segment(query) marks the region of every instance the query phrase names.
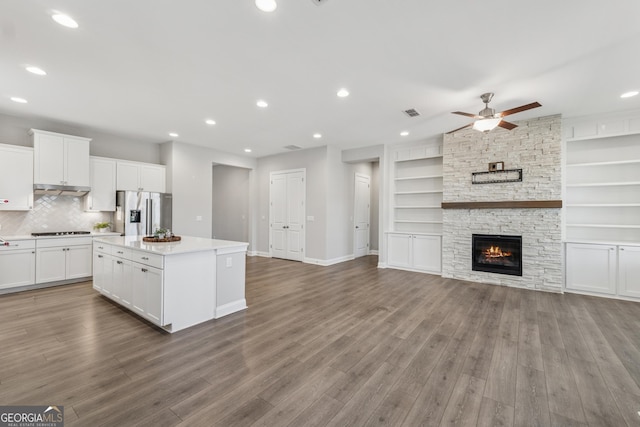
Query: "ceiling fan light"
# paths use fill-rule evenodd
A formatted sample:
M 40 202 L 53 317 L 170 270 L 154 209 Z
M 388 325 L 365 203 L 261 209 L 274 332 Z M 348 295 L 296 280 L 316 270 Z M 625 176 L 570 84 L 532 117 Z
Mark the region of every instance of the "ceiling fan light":
M 483 132 L 487 132 L 492 130 L 497 127 L 502 119 L 500 118 L 486 118 L 482 119 L 474 121 L 473 129 Z

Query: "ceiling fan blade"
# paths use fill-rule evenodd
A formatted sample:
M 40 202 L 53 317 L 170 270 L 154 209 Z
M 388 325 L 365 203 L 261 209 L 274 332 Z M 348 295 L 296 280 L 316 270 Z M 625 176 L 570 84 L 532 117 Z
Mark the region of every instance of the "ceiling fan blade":
M 482 118 L 482 117 L 475 114 L 467 113 L 458 111 L 456 112 L 452 112 L 452 114 L 456 114 L 465 116 L 470 117 L 475 119 L 479 119 Z
M 517 113 L 542 106 L 540 103 L 536 102 L 514 108 L 507 110 L 503 111 L 496 116 L 503 117 Z
M 517 127 L 515 124 L 501 120 L 498 126 L 508 130 L 511 130 Z
M 451 134 L 460 130 L 473 126 L 473 123 L 471 123 L 467 125 L 456 129 L 448 132 L 445 133 L 447 134 Z

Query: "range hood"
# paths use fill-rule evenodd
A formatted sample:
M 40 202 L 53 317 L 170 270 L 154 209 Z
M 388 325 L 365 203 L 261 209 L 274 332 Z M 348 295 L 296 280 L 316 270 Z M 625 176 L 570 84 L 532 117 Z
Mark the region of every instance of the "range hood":
M 51 195 L 74 196 L 83 196 L 88 193 L 91 189 L 90 187 L 76 186 L 55 185 L 47 184 L 34 184 L 34 194 L 39 195 Z

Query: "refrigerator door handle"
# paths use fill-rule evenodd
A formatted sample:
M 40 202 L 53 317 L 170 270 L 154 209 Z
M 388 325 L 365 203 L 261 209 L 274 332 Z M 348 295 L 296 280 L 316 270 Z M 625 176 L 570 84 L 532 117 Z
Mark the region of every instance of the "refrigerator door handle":
M 153 235 L 153 226 L 152 219 L 153 213 L 152 209 L 153 205 L 153 201 L 151 198 L 147 198 L 149 199 L 146 199 L 146 235 L 148 236 Z

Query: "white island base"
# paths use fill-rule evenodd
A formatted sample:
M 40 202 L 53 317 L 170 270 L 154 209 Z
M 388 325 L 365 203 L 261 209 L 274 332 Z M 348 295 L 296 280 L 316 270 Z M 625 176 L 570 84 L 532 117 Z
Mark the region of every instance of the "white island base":
M 166 243 L 146 243 L 138 236 L 124 237 L 95 238 L 93 261 L 93 287 L 102 294 L 169 332 L 175 332 L 206 321 L 224 316 L 247 308 L 245 297 L 245 259 L 248 243 L 183 236 L 181 241 Z

